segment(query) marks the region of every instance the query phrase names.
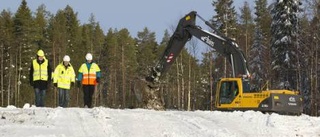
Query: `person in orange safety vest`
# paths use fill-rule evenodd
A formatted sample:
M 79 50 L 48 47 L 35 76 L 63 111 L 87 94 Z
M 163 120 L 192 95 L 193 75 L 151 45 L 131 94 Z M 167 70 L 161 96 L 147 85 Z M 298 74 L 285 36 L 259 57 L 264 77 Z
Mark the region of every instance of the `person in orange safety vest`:
M 101 73 L 101 71 L 99 67 L 96 63 L 93 62 L 93 57 L 91 53 L 87 53 L 85 57 L 86 59 L 86 63 L 84 63 L 80 66 L 78 75 L 77 80 L 78 89 L 82 85 L 84 97 L 84 107 L 92 108 L 92 97 L 94 93 L 96 86 L 100 81 Z

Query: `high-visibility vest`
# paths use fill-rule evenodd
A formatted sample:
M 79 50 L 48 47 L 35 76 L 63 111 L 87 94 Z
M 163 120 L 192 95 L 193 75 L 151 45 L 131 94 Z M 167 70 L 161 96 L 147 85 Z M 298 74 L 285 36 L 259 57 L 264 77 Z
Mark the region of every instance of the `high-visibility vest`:
M 53 77 L 53 83 L 57 83 L 57 87 L 59 88 L 66 89 L 70 89 L 70 86 L 71 82 L 75 82 L 75 73 L 73 68 L 71 64 L 66 68 L 63 64 L 64 63 L 60 63 L 55 69 Z
M 99 72 L 100 72 L 100 68 L 99 67 L 96 63 L 92 63 L 89 71 L 88 68 L 85 62 L 84 65 L 83 63 L 79 69 L 79 73 L 82 73 L 83 75 L 82 81 L 82 85 L 96 85 L 97 81 L 96 83 L 96 73 Z
M 40 65 L 37 61 L 37 59 L 34 59 L 32 63 L 33 63 L 33 70 L 34 68 L 33 75 L 33 81 L 41 80 L 46 81 L 48 80 L 48 62 L 45 58 L 44 60 L 45 61 L 41 64 Z

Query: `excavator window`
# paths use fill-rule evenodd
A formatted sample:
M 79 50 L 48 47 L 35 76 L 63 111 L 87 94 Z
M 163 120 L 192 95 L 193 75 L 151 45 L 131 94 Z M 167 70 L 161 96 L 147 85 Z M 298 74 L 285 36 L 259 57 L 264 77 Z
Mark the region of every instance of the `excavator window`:
M 250 83 L 250 81 L 248 80 L 242 80 L 243 85 L 242 83 L 243 87 L 243 93 L 247 93 L 251 92 Z
M 220 103 L 223 104 L 230 104 L 238 94 L 239 92 L 237 81 L 224 81 L 221 83 L 220 94 Z

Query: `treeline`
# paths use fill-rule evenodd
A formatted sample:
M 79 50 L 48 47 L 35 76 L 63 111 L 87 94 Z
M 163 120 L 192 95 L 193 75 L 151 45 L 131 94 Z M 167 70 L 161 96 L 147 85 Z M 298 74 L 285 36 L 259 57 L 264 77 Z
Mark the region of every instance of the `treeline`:
M 141 94 L 135 90 L 137 80 L 143 78 L 148 74 L 150 67 L 154 66 L 169 41 L 172 30 L 164 30 L 164 35 L 161 42 L 157 43 L 155 33 L 146 28 L 138 32 L 137 37 L 132 37 L 128 29 L 120 29 L 110 28 L 107 32 L 103 31 L 99 23 L 95 19 L 93 14 L 89 18 L 89 22 L 81 25 L 75 11 L 69 5 L 53 14 L 46 10 L 45 5 L 40 5 L 35 12 L 30 11 L 26 1 L 22 0 L 21 5 L 15 13 L 7 10 L 2 11 L 0 17 L 0 61 L 1 65 L 0 84 L 1 106 L 13 105 L 21 107 L 26 103 L 34 104 L 34 92 L 28 81 L 28 76 L 30 64 L 38 49 L 43 49 L 53 69 L 62 61 L 62 57 L 67 53 L 71 58 L 71 62 L 76 71 L 85 60 L 84 56 L 88 52 L 93 53 L 94 61 L 98 63 L 102 72 L 102 78 L 95 96 L 94 102 L 95 106 L 104 106 L 114 108 L 121 108 L 142 107 Z M 267 0 L 256 0 L 253 10 L 246 1 L 240 8 L 240 13 L 237 13 L 232 0 L 215 0 L 211 3 L 215 12 L 210 22 L 218 29 L 227 36 L 235 39 L 246 56 L 250 67 L 253 79 L 253 86 L 261 87 L 265 84 L 269 88 L 281 86 L 282 81 L 288 81 L 292 89 L 299 90 L 305 100 L 305 113 L 312 115 L 317 115 L 320 100 L 319 96 L 318 67 L 318 62 L 319 29 L 320 25 L 319 18 L 319 3 L 309 0 L 300 1 L 292 0 L 284 4 L 277 1 L 268 6 Z M 208 47 L 200 61 L 196 56 L 200 50 L 199 47 L 200 43 L 193 38 L 187 45 L 163 79 L 160 90 L 162 99 L 167 109 L 192 110 L 211 110 L 214 99 L 214 82 L 220 78 L 231 76 L 229 64 L 225 63 L 223 57 Z M 70 107 L 83 107 L 82 91 L 73 86 L 71 90 L 71 98 Z M 57 93 L 55 88 L 51 85 L 47 93 L 46 107 L 57 107 Z M 289 28 L 276 24 L 283 16 L 279 13 L 284 13 L 286 6 L 295 11 L 287 18 L 291 24 Z M 286 34 L 279 30 L 288 30 Z M 287 41 L 281 38 L 288 37 Z M 293 3 L 298 1 L 298 6 Z

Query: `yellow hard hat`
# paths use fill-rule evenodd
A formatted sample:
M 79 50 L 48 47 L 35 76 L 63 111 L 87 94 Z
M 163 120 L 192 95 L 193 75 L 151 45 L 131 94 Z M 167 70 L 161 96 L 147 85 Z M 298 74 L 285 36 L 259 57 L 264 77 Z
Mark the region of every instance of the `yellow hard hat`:
M 44 56 L 44 51 L 42 50 L 38 50 L 37 55 L 40 56 Z

